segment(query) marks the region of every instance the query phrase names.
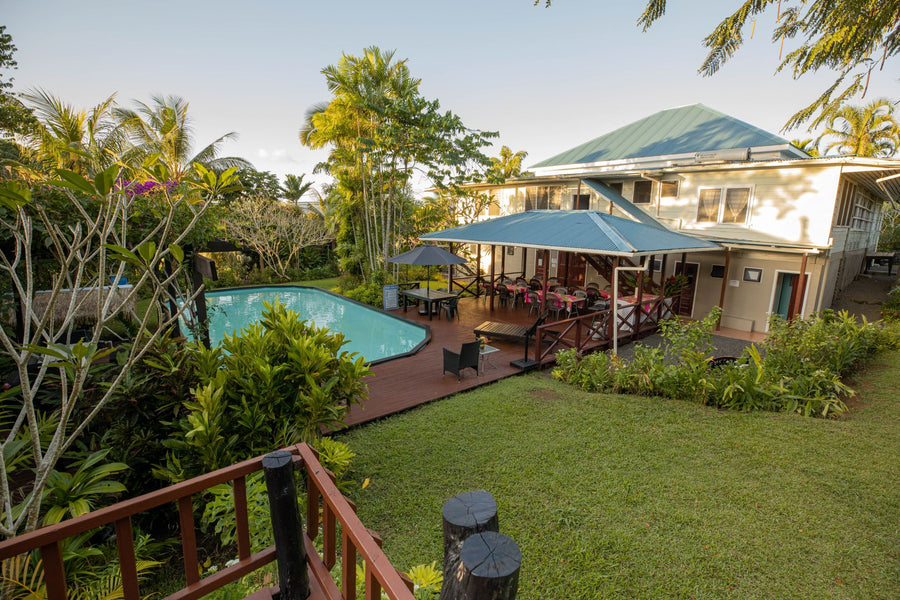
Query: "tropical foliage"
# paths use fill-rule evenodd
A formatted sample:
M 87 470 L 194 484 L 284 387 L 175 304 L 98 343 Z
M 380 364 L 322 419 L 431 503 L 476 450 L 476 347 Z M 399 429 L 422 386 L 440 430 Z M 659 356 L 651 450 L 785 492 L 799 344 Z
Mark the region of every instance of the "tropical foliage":
M 719 316 L 718 308 L 700 322 L 665 321 L 660 328 L 666 344 L 660 348 L 636 345 L 633 359 L 627 362 L 604 354 L 578 356 L 573 349 L 558 354 L 554 377 L 588 391 L 610 391 L 690 400 L 705 404 L 742 411 L 765 410 L 797 412 L 804 415 L 825 417 L 839 415 L 846 410 L 845 399 L 854 393 L 841 378 L 863 359 L 880 350 L 900 347 L 900 329 L 857 322 L 854 316 L 826 311 L 807 320 L 795 319 L 789 322 L 774 316 L 766 342 L 758 349 L 752 345 L 734 364 L 712 365 L 708 360 L 712 351 L 711 337 Z
M 0 461 L 0 534 L 9 535 L 38 526 L 44 490 L 61 456 L 72 448 L 87 425 L 100 413 L 131 366 L 144 354 L 151 343 L 176 322 L 182 311 L 174 302 L 184 263 L 183 245 L 193 227 L 201 221 L 210 202 L 233 183 L 233 172 L 217 175 L 200 167 L 179 188 L 169 188 L 170 173 L 156 162 L 140 170 L 141 180 L 159 183 L 162 202 L 153 209 L 159 217 L 143 231 L 130 229 L 126 213 L 132 199 L 122 181 L 123 169 L 115 163 L 88 179 L 71 170 L 57 170 L 51 175 L 22 166 L 0 186 L 0 237 L 9 249 L 0 255 L 0 291 L 20 308 L 18 330 L 0 326 L 0 347 L 19 383 L 2 398 L 3 438 L 0 448 L 10 462 Z M 118 363 L 111 364 L 103 360 L 113 352 L 100 343 L 105 330 L 124 318 L 136 319 L 135 340 Z M 142 294 L 153 308 L 138 316 L 130 309 Z M 108 285 L 111 276 L 117 282 L 127 275 L 132 283 L 127 289 Z M 94 387 L 100 372 L 113 371 L 101 390 Z M 78 331 L 80 320 L 88 316 L 95 326 L 89 332 Z M 41 430 L 45 423 L 54 423 L 48 432 Z M 66 290 L 94 290 L 76 294 Z M 178 224 L 179 213 L 186 219 Z
M 306 210 L 301 207 L 260 196 L 243 199 L 230 205 L 222 220 L 225 233 L 257 253 L 263 267 L 271 269 L 277 279 L 288 281 L 290 268 L 300 268 L 299 259 L 304 248 L 322 245 L 334 239 L 321 214 L 313 210 Z
M 340 350 L 345 343 L 343 335 L 308 323 L 276 301 L 274 305 L 266 304 L 261 320 L 224 339 L 221 345 L 208 349 L 197 347 L 192 354 L 198 381 L 190 399 L 184 402 L 184 411 L 166 445 L 170 450 L 165 467 L 157 470 L 157 476 L 177 482 L 292 443 L 317 440 L 323 430 L 341 427 L 348 407 L 365 399 L 368 387 L 360 380 L 370 372 L 362 357 Z
M 866 157 L 889 157 L 894 155 L 900 147 L 900 126 L 894 116 L 894 104 L 886 98 L 877 98 L 863 106 L 844 106 L 827 117 L 826 128 L 818 140 L 827 143 L 825 150 L 826 155 L 833 150 L 838 154 Z
M 441 112 L 438 101 L 425 99 L 419 92 L 420 80 L 412 75 L 405 60 L 395 60 L 394 53 L 370 46 L 360 56 L 344 55 L 336 65 L 328 66 L 322 71 L 333 97 L 328 103 L 315 106 L 308 111 L 305 125 L 299 134 L 302 143 L 312 148 L 329 148 L 329 156 L 321 168 L 328 171 L 336 182 L 324 200 L 328 216 L 338 223 L 337 250 L 344 270 L 367 279 L 385 268 L 387 257 L 397 253 L 413 212 L 412 187 L 416 176 L 422 176 L 428 184 L 441 189 L 448 189 L 481 176 L 490 163 L 481 150 L 495 134 L 471 130 L 452 112 Z
M 115 114 L 122 132 L 130 144 L 124 159 L 127 164 L 141 164 L 150 157 L 158 157 L 159 162 L 166 167 L 173 180 L 180 181 L 189 173 L 193 164 L 198 163 L 212 170 L 221 171 L 231 168 L 253 168 L 249 162 L 241 158 L 220 156 L 225 141 L 236 138 L 237 134 L 233 132 L 226 133 L 195 153 L 192 117 L 188 113 L 189 103 L 181 97 L 156 95 L 147 103 L 135 101 L 136 109 L 116 109 Z
M 741 0 L 735 11 L 719 23 L 702 43 L 710 50 L 698 72 L 706 76 L 714 75 L 743 45 L 746 28 L 755 28 L 756 17 L 777 6 L 777 22 L 772 33 L 772 41 L 783 48 L 785 40 L 797 40 L 796 46 L 785 54 L 780 52 L 776 73 L 786 69 L 796 78 L 824 69 L 836 73 L 836 79 L 812 103 L 796 112 L 786 123 L 785 129 L 790 129 L 811 119 L 814 127 L 856 95 L 864 95 L 872 77 L 895 72 L 885 67 L 900 51 L 897 32 L 900 0 Z M 649 0 L 637 23 L 645 31 L 664 15 L 667 7 L 666 0 Z

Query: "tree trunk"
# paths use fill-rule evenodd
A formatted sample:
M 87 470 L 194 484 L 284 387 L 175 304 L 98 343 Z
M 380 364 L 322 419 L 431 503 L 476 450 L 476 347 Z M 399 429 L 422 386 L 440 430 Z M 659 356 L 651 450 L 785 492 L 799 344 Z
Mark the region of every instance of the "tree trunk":
M 460 554 L 463 544 L 469 536 L 486 531 L 496 532 L 500 529 L 497 513 L 497 504 L 489 492 L 482 490 L 477 490 L 456 495 L 445 503 L 442 510 L 444 538 L 444 551 L 443 580 L 440 600 L 461 600 L 463 596 L 461 559 Z
M 487 531 L 468 537 L 461 547 L 461 555 L 460 572 L 462 576 L 462 593 L 458 600 L 514 600 L 517 592 L 519 573 L 522 560 L 521 552 L 517 544 L 507 536 L 491 531 Z

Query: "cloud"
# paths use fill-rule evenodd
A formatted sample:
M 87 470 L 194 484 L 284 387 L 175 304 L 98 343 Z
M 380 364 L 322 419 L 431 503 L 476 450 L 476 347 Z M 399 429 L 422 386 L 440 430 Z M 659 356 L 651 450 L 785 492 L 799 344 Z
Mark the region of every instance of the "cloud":
M 290 155 L 286 149 L 275 149 L 271 150 L 263 148 L 257 149 L 257 158 L 267 161 L 278 163 L 288 163 L 295 164 L 299 162 L 298 160 Z

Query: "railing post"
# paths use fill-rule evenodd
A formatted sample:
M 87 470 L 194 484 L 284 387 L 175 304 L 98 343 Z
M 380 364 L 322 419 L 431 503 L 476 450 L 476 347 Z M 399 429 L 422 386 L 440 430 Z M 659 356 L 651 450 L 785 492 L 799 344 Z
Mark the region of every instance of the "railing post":
M 307 557 L 303 540 L 302 522 L 297 503 L 297 492 L 293 472 L 293 462 L 291 453 L 281 450 L 266 455 L 262 460 L 267 486 L 278 568 L 281 600 L 305 600 L 310 593 Z

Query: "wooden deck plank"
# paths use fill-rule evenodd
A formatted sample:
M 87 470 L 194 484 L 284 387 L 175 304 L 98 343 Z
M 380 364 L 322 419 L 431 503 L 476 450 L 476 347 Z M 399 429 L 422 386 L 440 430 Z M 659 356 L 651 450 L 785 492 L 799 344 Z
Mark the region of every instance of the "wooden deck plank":
M 442 375 L 444 346 L 458 353 L 462 343 L 475 340 L 474 327 L 487 320 L 500 321 L 529 326 L 538 318 L 525 307 L 510 308 L 496 307 L 492 313 L 487 304 L 476 298 L 463 298 L 459 303 L 460 319 L 449 322 L 435 315 L 432 321 L 421 315 L 412 306 L 405 314 L 402 309 L 393 314 L 413 321 L 431 326 L 432 338 L 428 345 L 415 355 L 372 366 L 373 374 L 365 379 L 369 387 L 369 398 L 362 407 L 352 406 L 345 420 L 348 426 L 356 425 L 409 409 L 419 405 L 504 378 L 521 373 L 519 369 L 510 366 L 509 362 L 523 357 L 525 348 L 523 343 L 500 340 L 490 340 L 490 345 L 501 350 L 489 356 L 485 372 L 477 375 L 470 369 L 464 370 L 461 382 L 452 374 Z M 533 354 L 533 343 L 528 349 Z

